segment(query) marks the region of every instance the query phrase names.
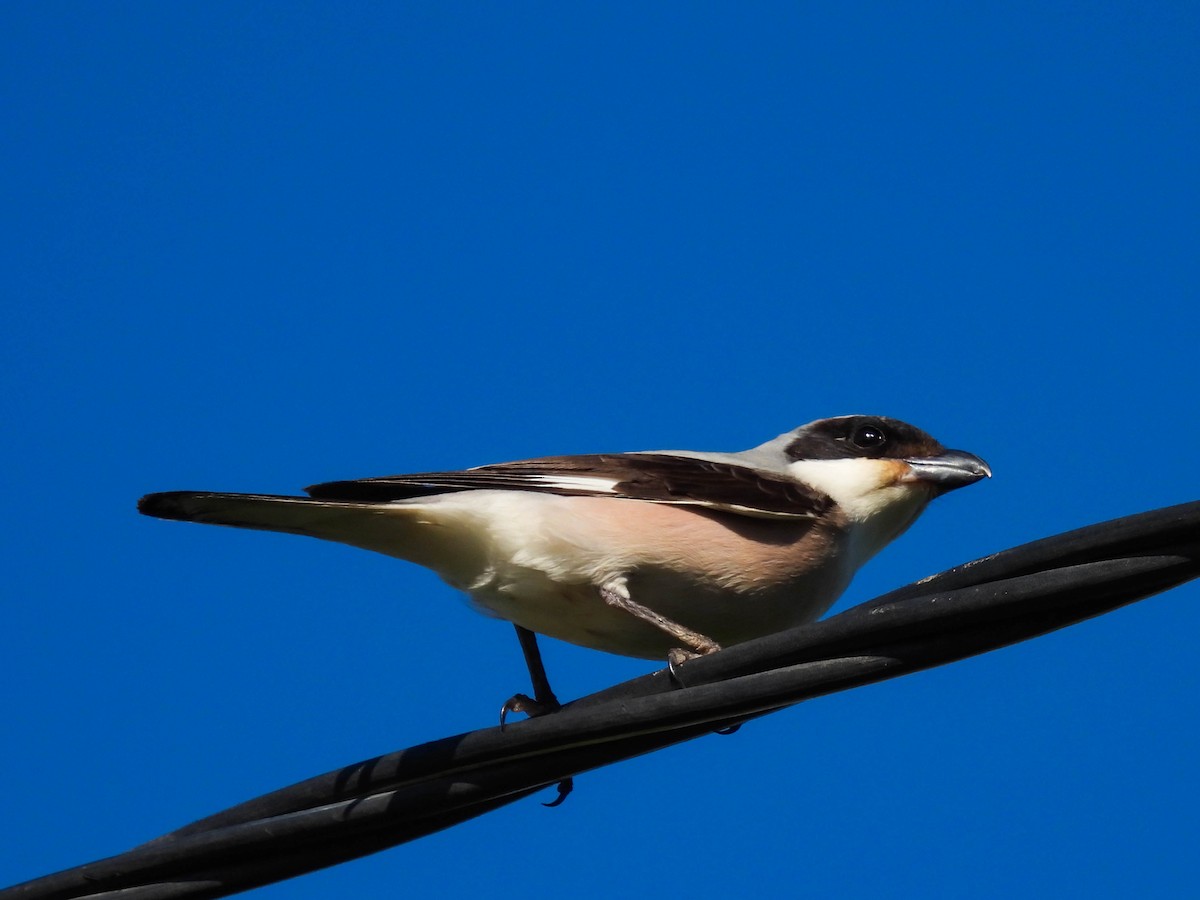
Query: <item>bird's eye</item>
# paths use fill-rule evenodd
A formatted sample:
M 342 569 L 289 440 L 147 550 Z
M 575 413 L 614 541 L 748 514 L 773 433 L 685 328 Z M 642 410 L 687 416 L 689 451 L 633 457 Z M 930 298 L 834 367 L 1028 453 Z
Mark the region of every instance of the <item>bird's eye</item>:
M 857 447 L 864 450 L 873 450 L 881 448 L 887 441 L 887 437 L 884 431 L 876 425 L 862 425 L 854 431 L 851 438 L 852 443 Z

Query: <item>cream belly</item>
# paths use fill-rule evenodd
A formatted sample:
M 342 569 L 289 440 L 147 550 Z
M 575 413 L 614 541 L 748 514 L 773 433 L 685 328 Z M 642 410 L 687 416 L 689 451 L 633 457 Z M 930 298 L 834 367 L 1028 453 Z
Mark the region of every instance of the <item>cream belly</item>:
M 531 630 L 586 647 L 625 655 L 661 659 L 680 642 L 661 630 L 603 602 L 599 588 L 624 584 L 634 601 L 725 646 L 818 618 L 836 600 L 851 579 L 855 567 L 846 550 L 846 533 L 841 524 L 800 519 L 760 519 L 663 504 L 594 497 L 568 497 L 530 492 L 470 491 L 392 506 L 422 532 L 383 551 L 429 566 L 452 585 L 468 593 L 480 608 Z

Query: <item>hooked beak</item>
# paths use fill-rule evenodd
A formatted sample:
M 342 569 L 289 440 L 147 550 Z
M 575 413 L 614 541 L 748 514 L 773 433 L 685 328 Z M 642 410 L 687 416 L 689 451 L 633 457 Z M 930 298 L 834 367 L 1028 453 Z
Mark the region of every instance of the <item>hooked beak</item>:
M 974 483 L 986 477 L 991 477 L 992 473 L 987 463 L 978 456 L 964 451 L 954 450 L 946 450 L 939 456 L 927 458 L 911 458 L 903 461 L 908 464 L 910 472 L 901 479 L 902 482 L 922 482 L 927 483 L 942 493 Z

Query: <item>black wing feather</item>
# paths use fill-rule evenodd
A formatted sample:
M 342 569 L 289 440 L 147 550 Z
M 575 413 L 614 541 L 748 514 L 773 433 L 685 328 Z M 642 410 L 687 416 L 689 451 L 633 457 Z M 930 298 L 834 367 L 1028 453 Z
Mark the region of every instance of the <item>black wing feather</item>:
M 834 504 L 826 494 L 782 476 L 728 463 L 666 454 L 626 453 L 552 457 L 484 466 L 463 471 L 410 474 L 319 484 L 305 489 L 312 497 L 322 499 L 379 502 L 397 501 L 457 491 L 491 489 L 536 491 L 573 496 L 599 496 L 706 507 L 752 516 L 810 518 L 825 514 Z M 594 486 L 572 480 L 592 477 L 613 482 L 610 488 L 601 481 Z

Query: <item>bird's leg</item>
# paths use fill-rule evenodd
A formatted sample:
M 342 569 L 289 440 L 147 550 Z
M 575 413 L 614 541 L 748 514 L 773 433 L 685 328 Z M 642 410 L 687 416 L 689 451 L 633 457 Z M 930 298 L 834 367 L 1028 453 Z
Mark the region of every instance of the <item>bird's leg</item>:
M 511 712 L 523 712 L 532 718 L 556 711 L 561 705 L 550 687 L 538 645 L 536 633 L 513 623 L 528 668 L 535 697 L 517 693 L 502 706 L 500 717 L 500 728 L 504 728 L 507 715 Z M 556 807 L 564 802 L 573 789 L 573 778 L 568 777 L 557 783 L 557 797 L 543 806 Z
M 532 698 L 525 694 L 518 693 L 505 702 L 500 712 L 500 726 L 504 726 L 507 715 L 511 712 L 522 712 L 531 717 L 535 717 L 556 711 L 561 705 L 550 687 L 538 645 L 535 633 L 514 623 L 514 627 L 520 644 L 530 676 L 534 694 Z
M 651 624 L 680 641 L 685 647 L 670 651 L 668 658 L 673 664 L 696 656 L 709 654 L 721 649 L 719 644 L 706 636 L 690 629 L 638 603 L 631 598 L 623 583 L 600 587 L 600 594 L 605 603 L 627 612 L 636 617 Z
M 657 627 L 678 640 L 686 646 L 671 649 L 667 655 L 668 669 L 673 681 L 680 686 L 684 686 L 676 667 L 688 660 L 721 650 L 721 645 L 704 635 L 694 631 L 632 600 L 628 590 L 623 581 L 615 584 L 600 587 L 601 598 L 611 606 L 621 609 Z
M 543 710 L 549 712 L 559 708 L 560 704 L 550 686 L 537 641 L 537 633 L 518 625 L 514 625 L 515 630 L 524 656 L 534 692 L 535 703 L 547 709 Z

